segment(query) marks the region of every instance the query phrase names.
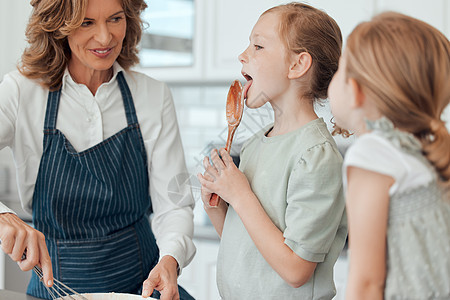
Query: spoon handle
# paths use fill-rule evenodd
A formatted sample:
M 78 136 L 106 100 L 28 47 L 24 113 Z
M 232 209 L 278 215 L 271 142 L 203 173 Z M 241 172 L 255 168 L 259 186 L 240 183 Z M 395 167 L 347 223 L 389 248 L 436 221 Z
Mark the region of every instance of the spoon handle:
M 230 153 L 232 140 L 233 140 L 234 134 L 237 128 L 237 126 L 228 126 L 228 134 L 227 141 L 225 146 L 225 150 L 229 153 Z M 209 201 L 209 205 L 214 207 L 218 206 L 219 202 L 221 198 L 216 194 L 212 194 L 212 195 Z
M 228 126 L 228 134 L 227 141 L 225 146 L 225 150 L 229 153 L 230 153 L 232 141 L 237 128 L 237 126 Z
M 209 201 L 209 205 L 213 207 L 217 207 L 219 203 L 220 197 L 216 194 L 212 194 L 212 195 Z

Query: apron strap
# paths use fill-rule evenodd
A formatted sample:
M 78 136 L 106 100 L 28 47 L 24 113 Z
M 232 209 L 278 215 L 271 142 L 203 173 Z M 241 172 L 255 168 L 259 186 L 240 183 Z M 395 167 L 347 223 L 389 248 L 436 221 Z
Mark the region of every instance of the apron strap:
M 138 123 L 135 108 L 130 90 L 127 84 L 122 71 L 121 71 L 117 74 L 117 78 L 121 94 L 123 99 L 126 116 L 128 125 L 137 125 Z
M 61 89 L 59 89 L 55 91 L 51 91 L 48 93 L 47 106 L 45 118 L 44 128 L 44 132 L 49 131 L 56 129 L 56 125 L 57 115 L 60 97 L 61 93 Z

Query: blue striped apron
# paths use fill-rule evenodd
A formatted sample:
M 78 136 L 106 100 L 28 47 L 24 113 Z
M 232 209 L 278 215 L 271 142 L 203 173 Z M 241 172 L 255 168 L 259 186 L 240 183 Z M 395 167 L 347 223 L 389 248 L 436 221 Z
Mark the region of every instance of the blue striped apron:
M 56 127 L 57 114 L 61 90 L 49 92 L 44 130 L 43 151 L 33 197 L 33 221 L 35 228 L 44 234 L 52 263 L 54 277 L 81 293 L 107 292 L 139 293 L 143 282 L 158 261 L 159 251 L 148 220 L 151 209 L 148 181 L 147 158 L 131 94 L 122 72 L 118 72 L 117 78 L 122 96 L 128 126 L 97 145 L 78 153 L 63 134 Z M 33 272 L 27 293 L 40 298 L 51 299 L 44 286 Z

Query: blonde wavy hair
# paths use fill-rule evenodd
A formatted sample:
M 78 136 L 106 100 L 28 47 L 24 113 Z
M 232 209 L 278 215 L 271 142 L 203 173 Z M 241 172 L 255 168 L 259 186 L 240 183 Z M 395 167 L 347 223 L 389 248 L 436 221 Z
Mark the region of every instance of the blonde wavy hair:
M 38 79 L 43 86 L 52 90 L 60 88 L 63 75 L 67 65 L 71 57 L 71 52 L 67 38 L 73 31 L 80 27 L 84 19 L 88 2 L 90 0 L 33 0 L 29 3 L 34 6 L 26 30 L 26 35 L 28 46 L 24 51 L 22 55 L 21 61 L 18 66 L 19 71 L 25 76 L 31 79 Z M 140 41 L 142 33 L 143 23 L 140 16 L 142 12 L 147 6 L 144 0 L 120 0 L 126 16 L 127 26 L 125 38 L 123 42 L 122 50 L 117 60 L 124 69 L 128 69 L 135 64 L 139 62 L 137 47 Z
M 346 73 L 348 78 L 354 78 L 360 85 L 364 93 L 371 99 L 382 114 L 392 121 L 397 128 L 411 133 L 421 141 L 424 154 L 441 176 L 444 182 L 448 184 L 450 180 L 450 135 L 441 117 L 444 110 L 449 104 L 450 98 L 450 44 L 445 35 L 430 25 L 414 18 L 399 13 L 387 12 L 374 17 L 371 21 L 362 23 L 355 28 L 348 38 L 346 47 L 347 63 Z

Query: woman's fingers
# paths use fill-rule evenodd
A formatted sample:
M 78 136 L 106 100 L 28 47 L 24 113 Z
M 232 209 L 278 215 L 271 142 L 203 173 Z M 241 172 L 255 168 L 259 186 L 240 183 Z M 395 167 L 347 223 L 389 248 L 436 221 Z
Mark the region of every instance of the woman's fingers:
M 26 246 L 25 242 L 27 238 L 27 234 L 26 230 L 25 230 L 17 229 L 19 230 L 15 230 L 15 234 L 11 238 L 11 240 L 14 240 L 14 244 L 12 248 L 8 254 L 13 261 L 20 262 L 22 259 L 23 254 L 25 250 Z
M 43 279 L 45 284 L 50 288 L 53 284 L 53 276 L 51 260 L 46 245 L 44 236 L 42 234 L 42 237 L 40 237 L 39 244 L 39 255 L 40 253 L 39 259 L 41 267 L 43 271 L 44 276 Z
M 9 255 L 13 261 L 19 262 L 22 260 L 22 256 L 25 250 L 29 232 L 34 230 L 14 214 L 10 213 L 0 214 L 0 237 L 2 249 L 5 253 Z
M 11 257 L 11 259 L 17 262 L 21 270 L 26 271 L 31 270 L 36 265 L 42 266 L 44 277 L 46 283 L 53 281 L 52 267 L 46 244 L 44 235 L 24 222 L 17 216 L 15 214 L 5 213 L 0 215 L 0 237 L 2 250 Z
M 157 277 L 153 277 L 149 276 L 143 283 L 143 286 L 142 297 L 146 298 L 151 296 L 155 288 L 157 287 L 159 279 Z
M 35 235 L 31 233 L 26 238 L 26 249 L 18 250 L 16 251 L 20 251 L 20 256 L 22 256 L 25 252 L 25 256 L 23 260 L 22 259 L 16 260 L 21 270 L 25 271 L 29 271 L 30 270 L 36 265 L 39 263 L 39 247 L 36 236 Z

